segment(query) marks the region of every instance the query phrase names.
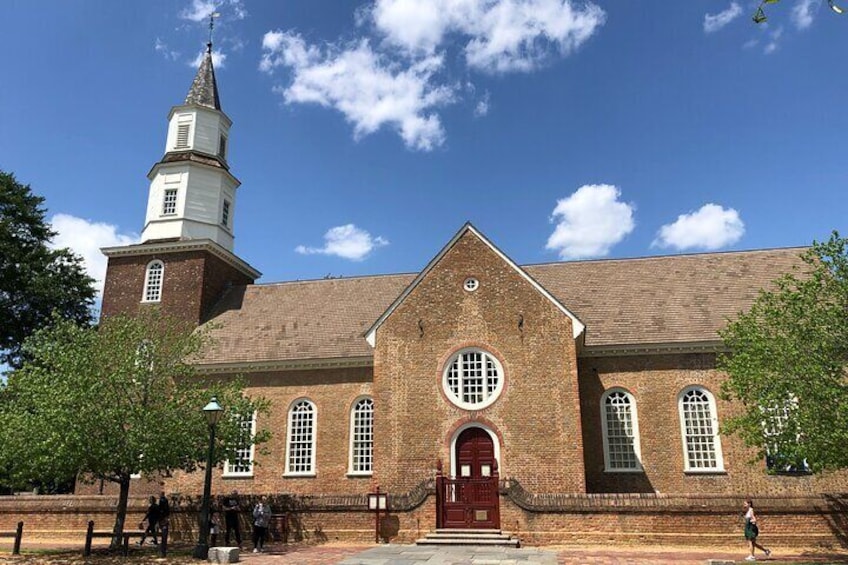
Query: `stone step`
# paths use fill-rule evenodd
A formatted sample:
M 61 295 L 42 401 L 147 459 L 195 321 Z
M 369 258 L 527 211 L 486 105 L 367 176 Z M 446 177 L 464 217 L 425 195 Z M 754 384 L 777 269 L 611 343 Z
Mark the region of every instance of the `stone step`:
M 507 532 L 506 533 L 496 530 L 452 529 L 440 529 L 435 532 L 430 532 L 423 538 L 416 541 L 417 545 L 473 546 L 477 545 L 482 546 L 490 546 L 519 547 L 520 541 Z

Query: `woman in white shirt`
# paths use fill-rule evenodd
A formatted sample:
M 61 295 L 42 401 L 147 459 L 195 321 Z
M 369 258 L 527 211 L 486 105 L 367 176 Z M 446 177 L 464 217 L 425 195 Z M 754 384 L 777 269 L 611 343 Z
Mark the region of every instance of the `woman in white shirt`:
M 745 512 L 744 516 L 745 522 L 744 534 L 746 539 L 750 545 L 750 555 L 746 557 L 746 561 L 756 561 L 755 549 L 759 549 L 764 552 L 767 558 L 771 554 L 770 550 L 757 543 L 757 539 L 759 532 L 756 515 L 754 511 L 752 499 L 745 500 L 744 506 Z

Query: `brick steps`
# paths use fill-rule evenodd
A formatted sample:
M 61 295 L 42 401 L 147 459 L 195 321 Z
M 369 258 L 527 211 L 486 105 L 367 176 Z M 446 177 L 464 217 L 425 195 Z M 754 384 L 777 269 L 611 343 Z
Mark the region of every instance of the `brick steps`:
M 457 546 L 483 546 L 520 547 L 520 540 L 510 533 L 494 529 L 438 529 L 434 532 L 430 532 L 423 538 L 416 540 L 416 545 Z

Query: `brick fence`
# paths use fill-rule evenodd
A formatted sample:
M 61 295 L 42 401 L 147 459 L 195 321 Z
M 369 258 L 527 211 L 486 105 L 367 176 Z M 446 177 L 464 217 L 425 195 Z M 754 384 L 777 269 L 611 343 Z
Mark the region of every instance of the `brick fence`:
M 517 535 L 528 545 L 605 543 L 636 544 L 681 544 L 707 546 L 722 546 L 739 543 L 742 533 L 742 498 L 723 495 L 606 494 L 598 495 L 530 495 L 514 484 L 506 483 L 501 490 L 501 528 Z M 820 547 L 829 548 L 848 547 L 848 494 L 824 494 L 812 496 L 754 496 L 764 541 L 770 545 L 800 548 Z M 118 498 L 105 495 L 64 495 L 46 496 L 20 495 L 0 497 L 0 530 L 11 530 L 21 519 L 25 523 L 24 540 L 35 538 L 71 541 L 84 540 L 87 521 L 94 520 L 97 530 L 111 530 Z M 289 541 L 317 543 L 329 541 L 374 543 L 374 515 L 366 510 L 366 498 L 364 494 L 345 496 L 308 496 L 270 495 L 273 512 L 288 514 Z M 413 493 L 390 497 L 390 511 L 381 524 L 383 538 L 396 543 L 409 543 L 435 529 L 435 499 L 431 489 L 422 488 Z M 176 496 L 172 498 L 172 539 L 195 540 L 197 535 L 198 497 Z M 129 530 L 136 529 L 146 509 L 147 497 L 131 497 L 126 524 Z M 242 534 L 250 531 L 249 512 L 253 498 L 243 497 Z

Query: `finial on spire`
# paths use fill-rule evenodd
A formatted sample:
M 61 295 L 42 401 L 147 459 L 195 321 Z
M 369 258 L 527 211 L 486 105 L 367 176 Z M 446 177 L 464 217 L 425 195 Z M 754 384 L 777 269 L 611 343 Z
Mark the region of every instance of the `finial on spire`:
M 214 24 L 214 18 L 220 17 L 220 13 L 216 12 L 212 12 L 209 16 L 209 39 L 207 45 L 207 53 L 212 53 L 212 43 Z

